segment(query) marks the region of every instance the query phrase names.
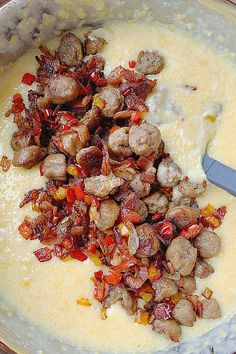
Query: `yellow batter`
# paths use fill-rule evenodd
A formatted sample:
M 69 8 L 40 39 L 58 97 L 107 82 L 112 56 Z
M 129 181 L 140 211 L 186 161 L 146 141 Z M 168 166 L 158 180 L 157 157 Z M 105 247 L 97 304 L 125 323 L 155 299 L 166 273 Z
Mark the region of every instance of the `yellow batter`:
M 203 44 L 181 33 L 174 32 L 158 24 L 131 24 L 122 22 L 118 24 L 108 24 L 105 29 L 99 29 L 98 34 L 104 37 L 108 42 L 102 54 L 106 59 L 106 69 L 107 73 L 120 64 L 128 68 L 128 61 L 136 58 L 140 50 L 158 49 L 166 59 L 166 66 L 158 77 L 157 89 L 148 100 L 150 111 L 146 116 L 147 120 L 159 126 L 167 149 L 174 159 L 193 180 L 202 180 L 204 176 L 201 166 L 201 158 L 208 140 L 216 133 L 210 146 L 210 153 L 219 160 L 236 168 L 236 145 L 235 141 L 236 119 L 235 109 L 236 99 L 235 85 L 236 81 L 236 68 L 218 53 L 208 48 Z M 100 304 L 93 299 L 91 277 L 96 268 L 88 259 L 84 264 L 77 261 L 63 262 L 55 258 L 51 262 L 39 263 L 32 252 L 40 247 L 38 241 L 26 241 L 19 236 L 17 228 L 26 214 L 33 213 L 28 206 L 22 209 L 17 208 L 27 190 L 44 186 L 45 179 L 39 175 L 38 166 L 28 171 L 12 167 L 6 174 L 1 172 L 0 185 L 1 190 L 0 203 L 0 295 L 15 306 L 27 319 L 65 341 L 99 351 L 125 350 L 150 352 L 171 345 L 164 337 L 153 332 L 150 326 L 143 326 L 135 323 L 117 303 L 108 310 L 108 319 L 103 322 L 100 318 Z M 236 274 L 234 263 L 236 251 L 236 238 L 234 234 L 236 227 L 236 199 L 213 186 L 209 185 L 205 194 L 199 199 L 200 206 L 209 202 L 217 207 L 224 205 L 229 209 L 222 226 L 217 231 L 222 240 L 222 253 L 210 261 L 216 272 L 208 278 L 199 282 L 198 287 L 199 292 L 207 286 L 214 291 L 214 296 L 220 303 L 224 319 L 229 318 L 235 311 L 236 306 L 234 281 Z M 30 50 L 17 60 L 0 79 L 0 155 L 13 156 L 9 143 L 11 135 L 17 129 L 10 118 L 5 118 L 4 113 L 9 109 L 12 94 L 19 92 L 25 97 L 28 87 L 20 83 L 23 72 L 35 72 L 37 66 L 34 58 L 36 51 Z M 198 320 L 193 328 L 182 327 L 183 331 L 182 338 L 187 339 L 207 331 L 221 321 Z M 75 303 L 80 296 L 88 297 L 93 306 L 83 307 Z M 205 115 L 217 113 L 219 122 L 213 123 L 205 120 Z M 185 85 L 196 86 L 197 90 L 185 89 Z M 52 48 L 56 48 L 58 40 L 48 44 Z

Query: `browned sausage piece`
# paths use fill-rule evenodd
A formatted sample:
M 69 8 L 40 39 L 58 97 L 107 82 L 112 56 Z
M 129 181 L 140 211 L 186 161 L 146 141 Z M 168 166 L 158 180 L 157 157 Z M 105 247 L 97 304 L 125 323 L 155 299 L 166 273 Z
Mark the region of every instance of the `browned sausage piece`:
M 167 157 L 162 160 L 158 167 L 157 172 L 157 179 L 160 185 L 164 187 L 174 187 L 179 183 L 182 173 L 180 168 L 173 161 L 170 157 Z
M 141 198 L 145 197 L 148 195 L 149 195 L 151 187 L 150 183 L 144 182 L 141 179 L 141 175 L 142 174 L 138 173 L 134 175 L 133 178 L 130 183 L 130 187 L 133 191 L 137 193 L 137 195 Z
M 33 145 L 33 146 L 26 147 L 14 152 L 12 163 L 13 165 L 17 167 L 21 167 L 29 169 L 35 165 L 43 159 L 44 155 L 42 150 L 41 147 Z
M 76 155 L 76 160 L 79 165 L 87 172 L 87 176 L 92 175 L 98 175 L 102 172 L 101 171 L 103 156 L 102 151 L 95 146 L 89 146 L 91 147 L 81 149 Z
M 114 168 L 113 169 L 113 173 L 118 177 L 122 178 L 127 181 L 131 181 L 136 173 L 136 170 L 133 168 L 129 166 L 123 165 L 119 166 L 118 166 Z
M 64 104 L 68 102 L 70 102 L 76 99 L 78 95 L 79 91 L 79 86 L 75 80 L 73 78 L 62 75 L 55 75 L 50 78 L 48 82 L 48 91 L 46 91 L 46 96 L 48 96 L 48 100 L 52 103 L 57 104 Z
M 100 207 L 95 216 L 94 221 L 97 227 L 102 231 L 104 231 L 114 226 L 117 219 L 119 215 L 120 208 L 118 204 L 115 201 L 111 200 L 106 200 L 101 202 Z
M 138 56 L 137 61 L 136 69 L 146 75 L 152 74 L 156 74 L 160 73 L 163 68 L 164 68 L 165 62 L 164 58 L 160 54 L 158 51 L 141 51 Z
M 57 52 L 59 56 L 60 61 L 70 67 L 77 66 L 78 63 L 83 60 L 83 46 L 81 40 L 76 36 L 72 33 L 68 33 L 61 37 L 61 42 L 58 48 Z
M 66 158 L 64 154 L 51 154 L 44 159 L 42 166 L 42 171 L 45 177 L 49 179 L 51 179 L 62 180 L 62 181 L 66 180 Z
M 181 206 L 176 206 L 169 209 L 165 217 L 166 219 L 176 225 L 177 229 L 182 230 L 182 229 L 190 227 L 192 225 L 197 223 L 197 215 L 196 211 L 189 207 L 188 206 L 180 205 Z
M 86 146 L 90 138 L 90 135 L 88 129 L 85 125 L 81 124 L 77 127 L 74 127 L 74 128 L 63 132 L 58 134 L 58 135 L 53 137 L 52 140 L 53 142 L 60 151 L 66 154 L 74 156 L 76 155 L 76 153 Z
M 51 154 L 55 154 L 59 152 L 59 151 L 55 145 L 53 141 L 53 137 L 52 137 L 49 142 L 47 149 L 47 153 L 50 155 Z
M 139 246 L 136 252 L 136 256 L 141 258 L 144 257 L 150 257 L 156 254 L 158 251 L 160 247 L 160 243 L 158 239 L 157 240 L 156 232 L 153 226 L 147 223 L 137 226 L 136 229 L 139 239 Z
M 163 277 L 156 281 L 152 283 L 152 286 L 155 292 L 155 296 L 154 301 L 159 302 L 160 302 L 165 299 L 170 297 L 178 292 L 178 288 L 174 281 L 168 278 L 165 278 L 163 275 Z
M 158 333 L 164 334 L 166 337 L 167 338 L 175 342 L 179 342 L 180 337 L 182 332 L 181 333 L 181 328 L 178 323 L 174 320 L 155 320 L 152 325 L 153 330 Z
M 136 204 L 134 208 L 135 211 L 138 212 L 138 213 L 140 217 L 140 223 L 144 222 L 146 219 L 148 215 L 148 211 L 145 204 L 142 200 L 139 199 Z
M 129 145 L 129 128 L 127 127 L 123 127 L 119 129 L 118 129 L 109 135 L 108 144 L 110 150 L 113 154 L 125 157 L 132 155 L 132 153 L 131 149 Z
M 213 231 L 204 228 L 201 232 L 199 236 L 198 235 L 194 241 L 194 245 L 197 249 L 200 256 L 200 257 L 205 258 L 210 258 L 215 256 L 220 252 L 221 248 L 221 240 L 217 234 Z
M 132 276 L 134 275 L 129 274 L 125 276 L 124 280 L 126 285 L 131 289 L 135 290 L 140 288 L 144 283 L 144 281 L 137 277 Z
M 58 136 L 59 139 L 53 137 L 53 141 L 55 142 L 57 147 L 60 151 L 65 153 L 69 155 L 75 156 L 78 150 L 80 150 L 81 147 L 82 149 L 82 144 L 80 144 L 79 136 L 78 135 L 76 131 L 72 130 L 68 130 L 68 131 L 63 132 L 59 135 Z
M 167 211 L 169 202 L 168 199 L 165 194 L 162 194 L 158 192 L 155 192 L 145 198 L 143 200 L 147 207 L 150 214 L 160 213 L 164 213 Z
M 196 281 L 194 277 L 192 276 L 188 276 L 184 277 L 181 277 L 181 279 L 175 283 L 177 284 L 179 288 L 179 292 L 188 296 L 193 294 L 196 290 Z
M 21 129 L 13 134 L 12 137 L 11 142 L 11 146 L 14 151 L 16 151 L 29 146 L 33 144 L 33 131 L 32 131 L 25 129 Z
M 88 111 L 80 121 L 82 123 L 90 130 L 95 129 L 98 127 L 99 127 L 101 119 L 101 111 L 98 106 L 92 106 L 91 110 Z
M 104 103 L 104 107 L 101 109 L 102 115 L 103 117 L 112 118 L 114 114 L 123 109 L 124 103 L 124 98 L 123 96 L 117 88 L 111 86 L 107 86 L 102 89 L 96 96 L 100 98 Z
M 193 247 L 191 243 L 186 239 L 182 237 L 177 237 L 171 241 L 171 243 L 166 252 L 166 259 L 170 261 L 174 267 L 175 271 L 179 271 L 179 273 L 183 276 L 189 276 L 192 271 L 195 265 L 197 256 L 197 249 Z
M 120 177 L 115 177 L 112 173 L 106 176 L 102 175 L 90 177 L 85 179 L 84 182 L 86 191 L 91 194 L 98 196 L 102 198 L 114 193 L 117 189 L 118 187 L 122 185 L 123 181 Z
M 148 215 L 148 211 L 146 206 L 144 202 L 138 198 L 135 197 L 135 201 L 133 204 L 135 193 L 130 193 L 124 200 L 123 198 L 122 208 L 123 206 L 126 208 L 133 210 L 138 213 L 140 217 L 140 222 L 138 223 L 143 223 L 146 219 Z
M 214 270 L 212 266 L 203 260 L 198 259 L 196 263 L 194 273 L 195 271 L 195 276 L 202 279 L 205 278 L 206 278 L 213 273 L 214 273 Z
M 204 299 L 202 302 L 203 307 L 202 310 L 202 318 L 205 319 L 216 319 L 221 317 L 221 311 L 220 307 L 218 303 L 215 299 L 211 298 L 212 299 Z
M 173 310 L 172 314 L 174 319 L 182 325 L 191 327 L 193 326 L 195 321 L 196 321 L 196 315 L 193 309 L 191 302 L 185 299 L 180 299 Z
M 119 285 L 120 286 L 111 287 L 108 295 L 103 302 L 103 307 L 108 308 L 112 305 L 121 300 L 121 304 L 124 309 L 126 310 L 129 315 L 133 315 L 135 312 L 137 308 L 137 301 L 133 294 L 132 294 L 126 290 L 123 286 Z
M 94 36 L 90 34 L 85 40 L 85 47 L 86 55 L 94 55 L 98 53 L 103 47 L 106 43 L 106 41 L 102 38 Z
M 137 300 L 134 294 L 133 293 L 126 290 L 125 292 L 124 290 L 123 296 L 121 300 L 121 304 L 123 308 L 127 311 L 128 315 L 134 315 L 137 309 Z
M 185 177 L 179 184 L 178 186 L 179 190 L 184 196 L 192 198 L 196 198 L 202 194 L 205 191 L 206 187 L 206 181 L 204 181 L 201 183 L 194 183 L 189 181 L 188 177 Z
M 147 123 L 144 123 L 139 126 L 137 125 L 132 125 L 129 132 L 129 144 L 133 153 L 137 155 L 143 156 L 147 156 L 151 154 L 152 153 L 157 153 L 158 151 L 159 146 L 161 142 L 161 136 L 160 132 L 158 128 L 152 125 Z

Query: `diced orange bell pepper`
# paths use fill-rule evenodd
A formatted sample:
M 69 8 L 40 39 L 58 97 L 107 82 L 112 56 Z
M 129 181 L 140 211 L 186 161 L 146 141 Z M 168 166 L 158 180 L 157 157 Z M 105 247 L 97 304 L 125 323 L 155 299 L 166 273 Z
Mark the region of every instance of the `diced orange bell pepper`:
M 215 207 L 210 204 L 207 204 L 205 207 L 200 210 L 200 212 L 201 216 L 208 217 L 212 216 L 213 212 L 216 210 Z
M 86 298 L 82 297 L 78 299 L 77 299 L 76 303 L 82 306 L 91 306 L 91 304 L 89 300 Z
M 83 201 L 85 197 L 85 194 L 83 189 L 81 185 L 76 184 L 75 183 L 73 187 L 76 199 Z
M 149 313 L 145 311 L 142 309 L 138 309 L 136 315 L 135 322 L 139 323 L 137 324 L 147 325 L 149 322 Z
M 151 282 L 153 282 L 161 278 L 162 274 L 161 270 L 156 268 L 155 265 L 151 264 L 148 269 L 148 276 Z

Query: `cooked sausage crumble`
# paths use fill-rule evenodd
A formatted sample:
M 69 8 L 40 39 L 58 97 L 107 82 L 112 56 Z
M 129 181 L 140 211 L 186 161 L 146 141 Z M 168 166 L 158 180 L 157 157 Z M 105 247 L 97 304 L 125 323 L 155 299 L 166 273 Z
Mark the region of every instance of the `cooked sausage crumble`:
M 40 262 L 49 261 L 53 256 L 63 259 L 73 259 L 83 262 L 90 259 L 99 269 L 94 274 L 94 298 L 102 304 L 102 319 L 107 318 L 104 311 L 119 300 L 128 315 L 135 315 L 135 322 L 142 324 L 150 324 L 155 332 L 163 334 L 176 343 L 181 337 L 181 326 L 193 326 L 197 318 L 214 319 L 221 316 L 220 306 L 208 288 L 200 295 L 194 294 L 197 290 L 195 277 L 206 278 L 215 271 L 207 261 L 221 252 L 221 240 L 214 230 L 221 224 L 226 212 L 226 207 L 215 208 L 209 204 L 204 208 L 199 208 L 196 198 L 206 190 L 206 181 L 195 185 L 165 151 L 159 128 L 143 121 L 143 113 L 149 111 L 145 101 L 156 85 L 156 81 L 144 75 L 157 74 L 165 68 L 165 59 L 157 50 L 140 52 L 132 70 L 118 66 L 106 78 L 104 72 L 105 60 L 99 53 L 106 44 L 105 40 L 87 32 L 83 41 L 72 33 L 66 33 L 61 39 L 59 47 L 54 53 L 44 46 L 40 46 L 41 54 L 36 58 L 39 65 L 36 76 L 28 73 L 24 75 L 24 83 L 31 84 L 36 80 L 36 89 L 28 91 L 28 106 L 19 93 L 12 98 L 12 107 L 5 115 L 13 115 L 18 129 L 12 136 L 11 146 L 14 151 L 12 165 L 28 169 L 40 163 L 38 171 L 48 179 L 45 188 L 31 190 L 25 196 L 19 207 L 31 202 L 33 210 L 39 212 L 36 218 L 26 217 L 19 227 L 20 234 L 26 239 L 39 240 L 44 246 L 33 253 Z M 173 198 L 174 187 L 180 195 L 178 200 Z M 87 306 L 84 299 L 77 303 Z

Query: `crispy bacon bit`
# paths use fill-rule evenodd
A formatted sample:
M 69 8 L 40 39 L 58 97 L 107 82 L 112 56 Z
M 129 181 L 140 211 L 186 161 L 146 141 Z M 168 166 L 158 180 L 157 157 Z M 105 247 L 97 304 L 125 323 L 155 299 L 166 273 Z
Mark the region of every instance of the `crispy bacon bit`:
M 26 220 L 24 220 L 18 228 L 19 231 L 21 235 L 22 236 L 26 239 L 28 239 L 33 233 L 30 222 Z
M 2 156 L 1 160 L 0 161 L 0 167 L 2 167 L 2 171 L 5 172 L 7 172 L 10 168 L 11 164 L 11 160 L 6 157 L 8 156 Z
M 121 207 L 121 217 L 123 222 L 130 222 L 136 224 L 140 222 L 141 221 L 141 217 L 140 217 L 139 213 L 133 210 L 123 207 L 122 209 Z
M 37 258 L 40 262 L 44 262 L 49 261 L 52 257 L 52 255 L 53 251 L 47 247 L 43 248 L 42 248 L 35 251 L 34 253 Z
M 156 307 L 154 311 L 155 316 L 157 320 L 167 320 L 171 318 L 172 318 L 172 312 L 175 306 L 173 302 L 169 301 L 164 303 L 159 303 Z
M 108 77 L 108 83 L 115 86 L 119 86 L 120 91 L 124 95 L 126 104 L 129 109 L 134 110 L 138 110 L 142 112 L 148 110 L 145 104 L 145 101 L 148 95 L 153 89 L 156 84 L 156 80 L 150 80 L 140 73 L 136 73 L 132 71 L 119 66 L 110 73 Z
M 22 207 L 30 202 L 34 202 L 35 203 L 39 196 L 39 194 L 41 190 L 35 189 L 32 190 L 25 194 L 24 198 L 21 202 L 20 204 L 20 208 L 22 208 Z

